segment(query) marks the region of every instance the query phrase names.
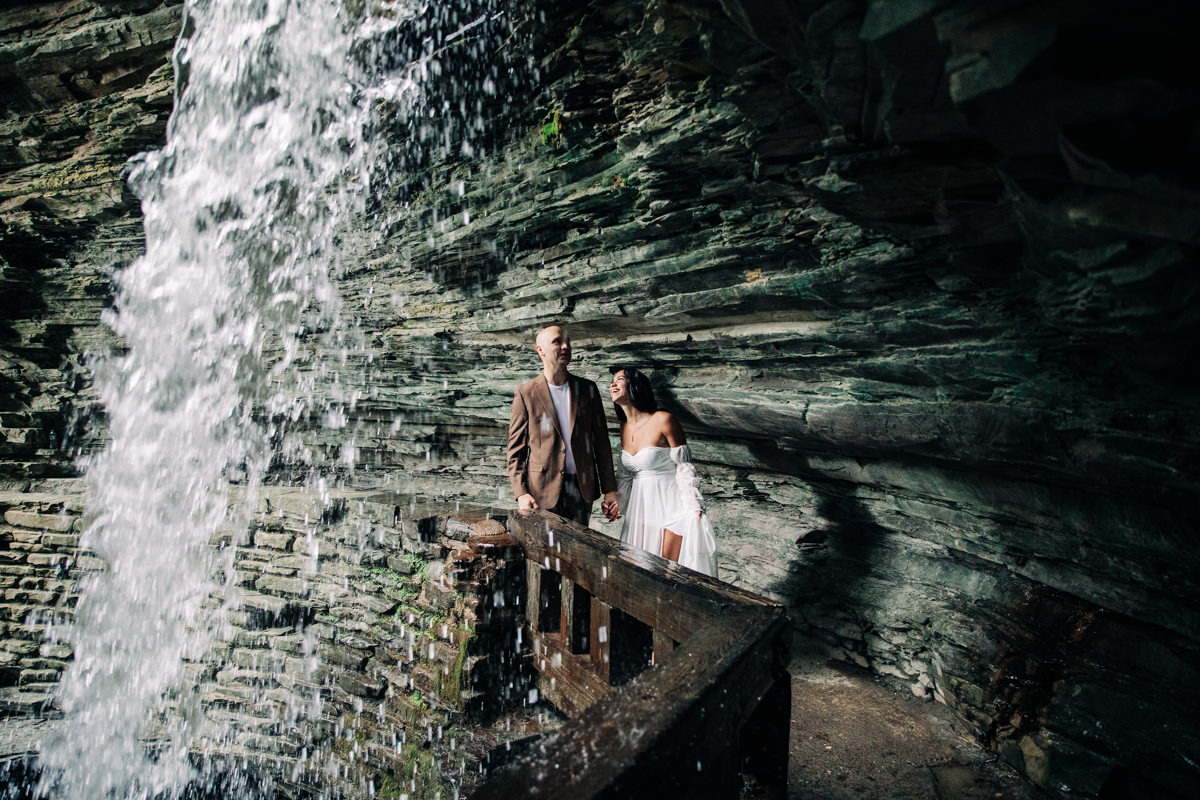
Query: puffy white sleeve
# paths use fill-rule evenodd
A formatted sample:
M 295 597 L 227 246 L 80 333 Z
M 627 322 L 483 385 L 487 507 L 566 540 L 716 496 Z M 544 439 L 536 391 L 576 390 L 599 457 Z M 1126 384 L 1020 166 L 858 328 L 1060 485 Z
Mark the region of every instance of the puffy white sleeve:
M 670 456 L 676 465 L 675 481 L 678 493 L 684 507 L 692 512 L 704 510 L 704 500 L 699 488 L 699 477 L 691 461 L 690 450 L 686 444 L 670 448 Z
M 714 577 L 718 575 L 717 545 L 713 527 L 706 514 L 697 515 L 695 511 L 702 511 L 704 507 L 703 498 L 699 489 L 699 478 L 690 458 L 690 451 L 686 445 L 671 448 L 670 455 L 676 466 L 676 485 L 684 505 L 689 510 L 679 533 L 683 537 L 678 564 Z

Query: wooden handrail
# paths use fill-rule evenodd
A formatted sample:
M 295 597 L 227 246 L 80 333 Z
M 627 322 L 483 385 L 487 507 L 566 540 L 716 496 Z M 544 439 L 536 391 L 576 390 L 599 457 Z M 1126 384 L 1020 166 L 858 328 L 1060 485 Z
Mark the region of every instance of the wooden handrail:
M 544 694 L 574 719 L 541 740 L 527 754 L 492 776 L 473 793 L 474 798 L 548 797 L 581 798 L 650 796 L 668 789 L 703 797 L 737 797 L 744 767 L 754 772 L 774 796 L 785 792 L 791 685 L 784 664 L 786 616 L 782 606 L 545 512 L 515 512 L 508 520 L 509 534 L 523 547 L 527 561 L 527 616 L 535 666 L 541 673 Z M 618 646 L 624 629 L 613 625 L 613 609 L 651 629 L 655 665 L 620 686 L 611 655 Z M 554 607 L 543 603 L 543 578 L 552 582 L 560 579 L 559 622 L 540 618 Z M 578 605 L 585 598 L 590 606 L 585 615 Z

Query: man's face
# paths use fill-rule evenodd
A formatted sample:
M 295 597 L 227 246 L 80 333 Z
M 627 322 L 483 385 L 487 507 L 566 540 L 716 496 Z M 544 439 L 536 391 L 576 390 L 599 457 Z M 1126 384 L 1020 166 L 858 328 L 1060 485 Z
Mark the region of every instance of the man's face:
M 557 326 L 552 326 L 543 330 L 537 337 L 536 348 L 543 365 L 554 371 L 560 368 L 564 369 L 569 365 L 571 357 L 571 344 L 568 334 L 561 328 Z

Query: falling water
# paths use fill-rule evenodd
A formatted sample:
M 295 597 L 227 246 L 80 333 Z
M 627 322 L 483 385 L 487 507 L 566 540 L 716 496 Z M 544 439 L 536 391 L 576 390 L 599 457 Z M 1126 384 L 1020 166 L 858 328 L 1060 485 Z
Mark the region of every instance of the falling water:
M 69 723 L 66 734 L 41 748 L 42 794 L 72 798 L 143 797 L 179 791 L 192 776 L 187 754 L 202 722 L 180 689 L 186 660 L 200 658 L 211 646 L 234 594 L 216 589 L 221 604 L 208 602 L 224 565 L 210 543 L 223 531 L 244 531 L 259 482 L 292 422 L 322 415 L 323 392 L 294 378 L 312 332 L 323 332 L 327 345 L 348 334 L 338 327 L 338 232 L 350 216 L 362 209 L 375 146 L 365 135 L 372 99 L 401 97 L 409 88 L 395 75 L 373 86 L 363 42 L 404 15 L 394 6 L 389 19 L 353 20 L 338 0 L 264 0 L 252 3 L 199 0 L 189 5 L 175 57 L 177 95 L 164 149 L 134 158 L 128 179 L 142 201 L 147 251 L 116 277 L 117 297 L 107 320 L 128 348 L 98 365 L 96 382 L 106 413 L 112 443 L 87 466 L 93 516 L 80 544 L 107 565 L 85 579 L 74 625 L 56 632 L 74 645 L 75 661 L 64 677 L 59 696 Z M 154 760 L 142 753 L 147 723 L 167 701 L 180 706 Z M 243 484 L 243 502 L 230 506 L 230 482 Z
M 397 221 L 376 215 L 385 194 L 399 210 L 420 183 L 416 170 L 433 162 L 478 155 L 485 146 L 484 97 L 498 97 L 511 80 L 488 67 L 498 30 L 506 24 L 499 0 L 470 0 L 444 6 L 405 0 L 364 3 L 336 0 L 189 0 L 175 53 L 176 97 L 164 148 L 132 159 L 128 181 L 142 201 L 146 254 L 115 276 L 116 298 L 105 318 L 127 347 L 96 362 L 96 380 L 111 444 L 85 466 L 92 496 L 80 549 L 96 553 L 98 568 L 85 574 L 74 619 L 51 627 L 51 638 L 69 641 L 76 655 L 59 688 L 66 732 L 40 746 L 41 795 L 74 799 L 175 797 L 197 776 L 190 761 L 203 741 L 213 741 L 212 723 L 186 682 L 187 664 L 201 661 L 225 635 L 223 620 L 237 604 L 233 552 L 258 505 L 256 493 L 268 472 L 323 486 L 325 477 L 304 443 L 306 425 L 344 426 L 354 399 L 337 395 L 338 377 L 357 341 L 336 289 L 348 240 L 369 243 Z M 153 756 L 146 756 L 147 736 L 155 741 Z M 445 66 L 455 51 L 459 67 Z

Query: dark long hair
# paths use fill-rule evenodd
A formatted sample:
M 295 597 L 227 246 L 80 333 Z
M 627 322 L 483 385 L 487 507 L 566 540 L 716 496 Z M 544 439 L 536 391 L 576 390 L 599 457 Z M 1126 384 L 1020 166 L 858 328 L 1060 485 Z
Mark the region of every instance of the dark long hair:
M 626 379 L 627 393 L 633 407 L 644 413 L 654 413 L 659 407 L 650 382 L 646 375 L 635 367 L 617 366 L 611 369 L 613 376 L 618 372 L 624 372 Z M 623 424 L 626 420 L 626 416 L 619 405 L 614 404 L 617 418 Z

